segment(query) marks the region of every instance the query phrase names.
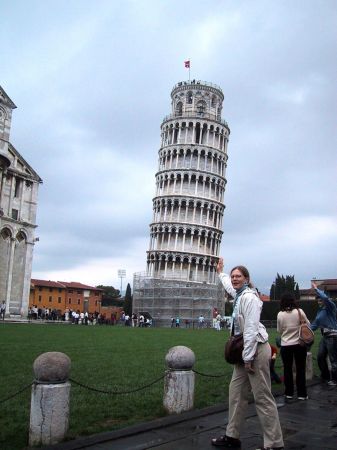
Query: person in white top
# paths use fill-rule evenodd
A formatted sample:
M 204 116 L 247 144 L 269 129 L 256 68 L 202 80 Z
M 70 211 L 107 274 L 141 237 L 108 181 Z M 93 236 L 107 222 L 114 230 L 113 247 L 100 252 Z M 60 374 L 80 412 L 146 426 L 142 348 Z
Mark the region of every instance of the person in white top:
M 241 448 L 240 435 L 241 426 L 244 421 L 250 390 L 253 394 L 256 408 L 263 432 L 264 445 L 262 449 L 284 449 L 283 438 L 276 403 L 271 391 L 270 372 L 269 364 L 271 355 L 270 347 L 268 343 L 268 334 L 260 319 L 262 303 L 256 291 L 250 282 L 250 276 L 248 270 L 243 266 L 235 266 L 228 275 L 223 272 L 223 259 L 220 257 L 217 269 L 220 280 L 228 293 L 234 298 L 233 316 L 233 335 L 243 334 L 244 347 L 242 354 L 243 364 L 234 364 L 234 369 L 229 388 L 229 401 L 228 422 L 225 435 L 220 436 L 211 440 L 212 445 L 225 448 Z
M 277 314 L 277 330 L 281 335 L 281 357 L 283 362 L 284 370 L 285 398 L 292 399 L 294 395 L 293 364 L 295 360 L 296 370 L 296 380 L 297 398 L 300 400 L 307 400 L 306 377 L 306 361 L 307 347 L 299 344 L 299 335 L 300 317 L 306 321 L 308 325 L 310 324 L 303 310 L 297 307 L 296 300 L 292 293 L 284 293 L 281 298 L 280 307 L 281 311 Z

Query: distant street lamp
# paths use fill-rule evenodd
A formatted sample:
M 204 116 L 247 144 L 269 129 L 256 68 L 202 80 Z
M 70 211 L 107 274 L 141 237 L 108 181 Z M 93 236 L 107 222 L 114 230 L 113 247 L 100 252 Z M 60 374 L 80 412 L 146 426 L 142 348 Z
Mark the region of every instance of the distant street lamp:
M 120 295 L 122 295 L 122 281 L 124 277 L 125 279 L 126 275 L 126 270 L 124 269 L 119 269 L 118 272 L 118 276 L 121 280 L 121 284 Z

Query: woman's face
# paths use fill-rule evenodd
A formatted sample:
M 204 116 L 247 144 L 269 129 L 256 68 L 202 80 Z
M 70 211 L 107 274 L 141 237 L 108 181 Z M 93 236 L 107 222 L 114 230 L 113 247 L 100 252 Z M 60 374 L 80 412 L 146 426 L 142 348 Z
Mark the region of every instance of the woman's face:
M 236 290 L 240 289 L 244 284 L 249 282 L 249 281 L 242 273 L 239 269 L 234 269 L 231 273 L 231 281 L 234 288 Z

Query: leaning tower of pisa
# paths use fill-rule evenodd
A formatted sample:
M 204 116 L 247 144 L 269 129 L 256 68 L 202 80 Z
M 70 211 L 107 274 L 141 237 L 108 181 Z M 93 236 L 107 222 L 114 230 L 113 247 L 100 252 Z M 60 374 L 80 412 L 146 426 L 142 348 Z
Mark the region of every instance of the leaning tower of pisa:
M 164 117 L 161 127 L 161 144 L 159 149 L 158 170 L 155 176 L 156 182 L 155 195 L 153 199 L 153 215 L 150 227 L 150 242 L 147 254 L 147 269 L 145 275 L 135 274 L 134 283 L 134 304 L 136 312 L 146 310 L 162 321 L 177 315 L 186 320 L 193 320 L 197 314 L 209 315 L 211 309 L 216 306 L 216 270 L 222 234 L 222 225 L 224 210 L 224 193 L 226 184 L 227 146 L 230 131 L 228 125 L 221 117 L 224 96 L 221 88 L 211 83 L 193 80 L 176 84 L 171 91 L 171 114 Z M 203 301 L 206 291 L 214 290 L 211 302 Z M 186 289 L 183 296 L 181 292 L 181 288 L 189 288 L 190 294 Z M 182 303 L 179 298 L 186 299 Z M 200 304 L 196 305 L 196 298 Z

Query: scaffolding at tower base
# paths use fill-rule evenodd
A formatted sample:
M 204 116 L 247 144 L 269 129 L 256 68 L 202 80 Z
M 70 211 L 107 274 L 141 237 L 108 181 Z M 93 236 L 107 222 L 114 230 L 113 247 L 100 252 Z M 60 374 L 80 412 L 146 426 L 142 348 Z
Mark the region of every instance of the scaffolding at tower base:
M 217 309 L 221 315 L 225 315 L 225 292 L 221 283 L 215 284 L 200 282 L 193 282 L 181 279 L 175 279 L 155 278 L 150 276 L 145 273 L 135 273 L 133 281 L 133 311 L 138 317 L 140 313 L 146 313 L 150 314 L 156 326 L 170 326 L 172 318 L 179 317 L 181 324 L 186 323 L 193 324 L 197 322 L 200 315 L 204 316 L 206 322 L 212 323 L 214 310 Z

